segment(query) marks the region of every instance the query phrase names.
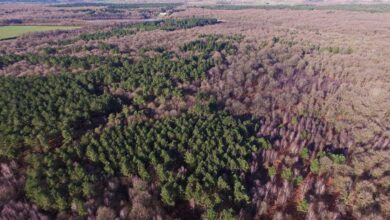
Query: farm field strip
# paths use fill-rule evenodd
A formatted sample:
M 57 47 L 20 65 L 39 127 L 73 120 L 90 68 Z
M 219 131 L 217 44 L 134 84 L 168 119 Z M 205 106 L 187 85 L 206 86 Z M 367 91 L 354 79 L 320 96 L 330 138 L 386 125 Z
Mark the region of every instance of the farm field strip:
M 0 40 L 15 38 L 22 35 L 27 33 L 38 32 L 48 31 L 55 30 L 70 30 L 75 29 L 80 27 L 72 26 L 57 26 L 51 25 L 49 26 L 4 26 L 0 27 Z

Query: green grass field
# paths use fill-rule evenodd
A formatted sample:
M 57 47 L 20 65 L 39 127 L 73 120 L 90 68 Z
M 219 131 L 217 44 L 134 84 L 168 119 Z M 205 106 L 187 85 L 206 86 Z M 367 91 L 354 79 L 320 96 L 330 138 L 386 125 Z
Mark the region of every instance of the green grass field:
M 68 30 L 77 28 L 79 27 L 69 26 L 3 26 L 1 27 L 0 28 L 0 40 L 10 39 L 15 38 L 24 34 L 34 32 L 38 32 L 54 30 Z

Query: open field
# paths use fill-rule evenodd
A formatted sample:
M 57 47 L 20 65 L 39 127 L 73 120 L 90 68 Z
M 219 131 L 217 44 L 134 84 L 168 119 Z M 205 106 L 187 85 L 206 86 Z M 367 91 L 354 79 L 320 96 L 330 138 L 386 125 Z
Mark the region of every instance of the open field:
M 0 28 L 0 40 L 16 38 L 17 37 L 28 33 L 39 32 L 49 31 L 56 30 L 70 30 L 78 28 L 79 27 L 67 26 L 3 26 L 1 27 Z

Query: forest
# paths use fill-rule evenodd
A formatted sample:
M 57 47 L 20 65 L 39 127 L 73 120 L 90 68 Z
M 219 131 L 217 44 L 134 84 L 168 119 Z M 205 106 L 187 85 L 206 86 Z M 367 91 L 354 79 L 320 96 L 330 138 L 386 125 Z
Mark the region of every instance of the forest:
M 257 152 L 259 147 L 267 147 L 266 139 L 255 138 L 256 124 L 248 120 L 242 121 L 222 113 L 198 112 L 174 118 L 168 118 L 161 121 L 147 121 L 124 127 L 119 126 L 105 129 L 100 135 L 88 134 L 80 139 L 80 146 L 63 146 L 52 153 L 47 154 L 42 159 L 40 155 L 31 155 L 32 169 L 28 171 L 26 185 L 26 192 L 36 204 L 46 209 L 54 209 L 63 210 L 69 208 L 71 203 L 77 204 L 77 212 L 81 215 L 86 215 L 86 199 L 92 194 L 98 194 L 96 181 L 116 175 L 125 176 L 139 176 L 143 181 L 155 183 L 159 189 L 162 203 L 168 206 L 172 206 L 181 201 L 188 201 L 193 200 L 196 206 L 207 208 L 207 216 L 212 219 L 216 215 L 232 215 L 234 210 L 248 203 L 250 198 L 246 189 L 245 175 L 249 170 L 249 161 L 252 153 Z
M 173 53 L 164 53 L 160 56 L 151 58 L 147 57 L 135 63 L 130 60 L 122 61 L 118 59 L 101 57 L 88 57 L 84 58 L 68 57 L 38 56 L 30 53 L 24 56 L 6 55 L 1 57 L 1 67 L 23 60 L 33 64 L 42 62 L 51 65 L 59 65 L 65 70 L 73 68 L 86 67 L 95 63 L 100 63 L 101 68 L 93 72 L 76 76 L 71 74 L 63 74 L 59 76 L 39 77 L 25 77 L 21 78 L 7 77 L 1 77 L 1 102 L 4 107 L 1 112 L 1 130 L 2 142 L 1 155 L 13 158 L 18 146 L 22 148 L 24 144 L 31 145 L 44 145 L 50 149 L 50 143 L 59 142 L 58 138 L 62 136 L 64 140 L 72 139 L 74 133 L 90 124 L 101 116 L 120 110 L 121 100 L 104 91 L 103 87 L 114 89 L 120 88 L 129 91 L 137 90 L 137 94 L 132 102 L 142 104 L 146 100 L 164 97 L 181 96 L 184 91 L 176 88 L 177 84 L 206 77 L 204 73 L 213 66 L 214 61 L 210 57 L 210 51 L 222 51 L 231 52 L 234 47 L 227 42 L 216 42 L 218 38 L 208 37 L 205 43 L 199 41 L 184 45 L 185 50 L 196 50 L 202 52 L 201 56 L 193 55 L 186 58 L 179 57 L 173 62 Z M 180 24 L 192 23 L 193 19 L 189 21 L 170 22 Z M 44 53 L 49 54 L 55 51 L 45 48 Z M 199 48 L 193 48 L 197 45 L 203 45 Z
M 271 219 L 386 219 L 390 216 L 389 171 L 390 123 L 387 70 L 389 65 L 384 58 L 390 53 L 384 41 L 389 32 L 386 25 L 379 22 L 390 18 L 387 13 L 368 13 L 363 10 L 345 11 L 341 5 L 320 9 L 298 6 L 242 6 L 222 5 L 184 8 L 182 4 L 75 3 L 55 5 L 30 5 L 6 4 L 0 10 L 0 20 L 20 19 L 21 23 L 30 22 L 56 23 L 59 19 L 82 28 L 31 33 L 0 42 L 0 219 L 140 219 L 199 219 L 222 220 Z M 146 11 L 152 20 L 131 20 Z M 326 20 L 338 25 L 327 26 Z M 368 43 L 362 41 L 363 32 Z M 94 21 L 107 15 L 106 19 Z
M 173 8 L 182 5 L 182 3 L 148 3 L 144 4 L 140 3 L 127 3 L 123 4 L 107 3 L 95 3 L 91 2 L 79 3 L 74 3 L 56 4 L 52 6 L 55 7 L 102 7 L 106 7 L 109 9 L 129 9 L 150 8 L 164 8 L 162 9 Z
M 91 34 L 85 34 L 80 36 L 80 39 L 87 41 L 92 40 L 100 40 L 112 37 L 119 37 L 135 33 L 133 29 L 138 30 L 149 30 L 160 29 L 169 31 L 173 31 L 179 29 L 185 29 L 194 27 L 199 26 L 210 25 L 218 23 L 218 19 L 206 19 L 204 18 L 200 19 L 194 18 L 192 19 L 178 20 L 172 19 L 168 19 L 160 21 L 148 22 L 141 23 L 115 29 L 105 32 L 99 32 Z
M 212 58 L 212 53 L 233 54 L 236 49 L 233 43 L 240 40 L 239 36 L 229 37 L 206 35 L 200 39 L 184 44 L 180 49 L 187 56 L 182 56 L 172 51 L 159 50 L 161 55 L 150 57 L 146 56 L 138 61 L 126 60 L 110 57 L 74 57 L 54 56 L 56 49 L 44 48 L 41 54 L 5 55 L 1 57 L 2 68 L 23 60 L 31 64 L 41 63 L 60 66 L 66 71 L 73 68 L 85 67 L 99 62 L 99 68 L 88 73 L 77 75 L 66 73 L 56 76 L 1 77 L 1 101 L 3 108 L 1 114 L 1 156 L 10 159 L 19 159 L 24 155 L 28 164 L 26 184 L 26 196 L 43 209 L 62 211 L 68 210 L 76 204 L 76 212 L 81 216 L 87 215 L 86 203 L 88 199 L 96 195 L 100 186 L 93 183 L 97 181 L 105 181 L 115 176 L 140 177 L 143 181 L 156 185 L 160 193 L 162 204 L 166 206 L 173 206 L 179 201 L 194 201 L 195 205 L 207 210 L 205 217 L 212 219 L 221 216 L 233 216 L 241 205 L 249 203 L 250 198 L 246 189 L 245 173 L 248 173 L 251 154 L 257 152 L 261 147 L 269 148 L 267 139 L 255 137 L 259 125 L 250 120 L 238 119 L 218 110 L 217 103 L 207 101 L 205 96 L 199 93 L 199 103 L 189 113 L 182 116 L 157 120 L 149 119 L 146 103 L 156 100 L 164 102 L 170 99 L 183 97 L 192 92 L 180 85 L 207 78 L 205 73 L 222 60 Z M 137 28 L 150 31 L 159 28 L 163 30 L 172 31 L 178 28 L 188 28 L 214 24 L 216 19 L 199 19 L 173 20 L 159 22 L 136 24 Z M 145 120 L 137 123 L 120 122 L 113 127 L 110 126 L 97 133 L 92 129 L 103 125 L 109 119 L 110 114 L 122 112 L 125 118 L 135 114 L 146 114 Z M 131 98 L 116 95 L 113 91 L 119 89 L 134 93 Z M 102 39 L 99 32 L 88 37 L 81 35 L 80 39 L 84 41 Z M 110 33 L 108 37 L 119 36 Z
M 266 5 L 222 5 L 224 4 L 219 5 L 203 6 L 201 7 L 208 8 L 218 10 L 233 10 L 254 9 L 258 9 L 273 10 L 277 9 L 282 10 L 335 10 L 356 11 L 360 11 L 374 13 L 382 13 L 390 11 L 390 6 L 387 4 L 373 4 L 369 5 L 365 4 L 358 4 L 348 4 L 324 5 L 306 4 L 290 5 L 286 4 Z

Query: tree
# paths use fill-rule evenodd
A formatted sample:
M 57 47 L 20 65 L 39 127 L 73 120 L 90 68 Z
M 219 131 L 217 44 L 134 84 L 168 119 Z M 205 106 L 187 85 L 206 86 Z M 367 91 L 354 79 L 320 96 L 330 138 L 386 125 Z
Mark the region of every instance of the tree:
M 167 186 L 163 186 L 161 189 L 161 195 L 160 193 L 162 201 L 162 202 L 170 206 L 174 206 L 175 203 L 171 193 L 170 190 L 168 190 Z
M 315 159 L 311 161 L 310 167 L 310 171 L 315 174 L 318 174 L 320 168 L 320 164 L 318 159 Z

